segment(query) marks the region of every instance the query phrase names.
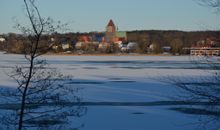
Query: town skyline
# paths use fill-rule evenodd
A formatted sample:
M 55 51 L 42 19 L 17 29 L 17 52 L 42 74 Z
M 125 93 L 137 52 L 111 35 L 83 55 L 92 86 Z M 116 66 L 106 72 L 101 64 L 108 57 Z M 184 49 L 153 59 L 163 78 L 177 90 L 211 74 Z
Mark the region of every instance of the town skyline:
M 219 26 L 220 19 L 219 14 L 215 13 L 212 9 L 199 5 L 195 0 L 171 0 L 167 1 L 157 0 L 140 0 L 137 2 L 133 0 L 129 1 L 122 0 L 120 1 L 113 0 L 109 1 L 105 0 L 96 0 L 84 2 L 85 1 L 76 1 L 66 0 L 65 2 L 57 0 L 54 0 L 53 3 L 50 1 L 36 1 L 37 4 L 43 17 L 51 17 L 55 20 L 59 20 L 63 22 L 69 22 L 70 32 L 91 32 L 96 31 L 101 32 L 105 31 L 105 27 L 107 22 L 111 19 L 114 21 L 119 30 L 123 31 L 144 30 L 171 30 L 192 31 L 215 30 L 220 30 L 220 24 Z M 15 25 L 14 21 L 17 20 L 24 25 L 28 24 L 24 16 L 24 6 L 20 0 L 14 1 L 3 0 L 0 6 L 0 17 L 1 15 L 0 33 L 6 33 L 13 32 L 18 33 L 20 32 L 12 27 Z

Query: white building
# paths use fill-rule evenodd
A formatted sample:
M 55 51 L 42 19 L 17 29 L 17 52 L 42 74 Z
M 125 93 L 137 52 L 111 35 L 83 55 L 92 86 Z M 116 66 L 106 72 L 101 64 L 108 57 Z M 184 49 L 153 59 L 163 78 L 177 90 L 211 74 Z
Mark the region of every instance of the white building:
M 0 37 L 0 42 L 4 42 L 5 40 L 5 38 Z
M 110 44 L 105 42 L 106 43 L 100 43 L 98 47 L 98 49 L 105 50 L 109 47 L 110 47 Z
M 220 48 L 208 47 L 203 47 L 205 48 L 199 47 L 195 48 L 197 47 L 193 47 L 191 48 L 190 49 L 190 55 L 201 56 L 205 56 L 203 55 L 208 56 L 219 56 L 220 54 Z
M 138 45 L 136 42 L 129 42 L 127 46 L 128 51 L 132 51 L 136 49 L 137 49 Z
M 78 42 L 75 44 L 75 48 L 79 50 L 82 49 L 83 45 L 84 47 L 86 43 L 82 42 Z
M 62 44 L 62 49 L 65 50 L 69 49 L 70 48 L 70 44 L 66 43 L 68 44 Z

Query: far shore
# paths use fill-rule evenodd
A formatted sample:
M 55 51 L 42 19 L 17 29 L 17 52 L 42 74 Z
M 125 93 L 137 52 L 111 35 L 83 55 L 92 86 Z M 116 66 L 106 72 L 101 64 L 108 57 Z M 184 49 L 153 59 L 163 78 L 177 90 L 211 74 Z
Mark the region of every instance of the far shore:
M 48 53 L 44 55 L 52 55 L 67 56 L 175 56 L 171 54 L 145 54 L 131 53 L 127 54 L 129 53 L 122 53 L 108 54 L 100 54 L 102 53 L 98 54 L 84 54 L 70 53 L 71 54 L 65 53 Z M 182 56 L 184 56 L 183 54 Z
M 168 53 L 166 54 L 148 54 L 132 53 L 110 53 L 112 54 L 104 53 L 53 53 L 49 52 L 45 54 L 42 55 L 57 56 L 190 56 L 188 55 L 173 55 Z M 18 53 L 9 53 L 2 51 L 0 51 L 0 53 L 5 54 L 16 54 Z M 19 55 L 23 55 L 24 54 L 17 54 Z

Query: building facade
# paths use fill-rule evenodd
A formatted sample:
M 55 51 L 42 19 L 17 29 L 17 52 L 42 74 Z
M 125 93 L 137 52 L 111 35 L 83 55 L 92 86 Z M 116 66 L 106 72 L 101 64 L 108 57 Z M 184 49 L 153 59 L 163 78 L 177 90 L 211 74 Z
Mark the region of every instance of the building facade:
M 199 56 L 219 56 L 220 54 L 220 48 L 209 47 L 205 48 L 199 47 L 201 48 L 196 47 L 198 48 L 192 48 L 194 47 L 190 48 L 190 55 Z
M 189 48 L 185 48 L 186 50 L 190 50 L 190 55 L 199 56 L 219 56 L 220 54 L 220 43 L 218 39 L 214 38 L 206 38 L 208 39 L 198 41 L 196 44 L 197 45 Z

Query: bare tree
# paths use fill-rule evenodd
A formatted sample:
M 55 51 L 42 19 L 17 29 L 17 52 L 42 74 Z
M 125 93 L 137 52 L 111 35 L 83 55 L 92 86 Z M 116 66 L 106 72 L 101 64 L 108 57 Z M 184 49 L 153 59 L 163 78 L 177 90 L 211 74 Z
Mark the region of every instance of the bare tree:
M 176 54 L 181 54 L 182 48 L 183 48 L 183 44 L 182 40 L 178 39 L 173 39 L 175 40 L 172 40 L 170 44 L 171 48 L 171 52 L 175 55 Z
M 17 83 L 18 85 L 16 89 L 1 89 L 0 95 L 8 99 L 7 101 L 8 105 L 5 105 L 7 109 L 15 111 L 11 114 L 2 115 L 2 122 L 6 124 L 12 124 L 17 126 L 18 130 L 21 130 L 27 127 L 41 127 L 56 124 L 63 123 L 65 117 L 70 116 L 82 116 L 85 112 L 85 108 L 80 106 L 80 97 L 76 94 L 79 89 L 74 87 L 70 85 L 72 78 L 69 76 L 64 76 L 54 68 L 50 67 L 44 59 L 40 56 L 44 54 L 50 50 L 52 44 L 46 42 L 42 39 L 46 34 L 48 35 L 52 33 L 57 29 L 62 27 L 59 22 L 57 26 L 52 25 L 54 21 L 50 18 L 42 18 L 34 0 L 23 0 L 28 19 L 30 23 L 30 27 L 25 27 L 18 23 L 16 26 L 19 30 L 21 30 L 28 40 L 23 43 L 23 50 L 26 61 L 25 65 L 16 66 L 12 73 L 9 76 L 13 78 Z
M 199 4 L 201 5 L 210 7 L 214 9 L 218 12 L 220 11 L 220 0 L 198 0 Z
M 181 106 L 171 109 L 188 114 L 195 114 L 200 116 L 199 122 L 195 123 L 198 124 L 198 129 L 210 129 L 215 130 L 219 129 L 220 125 L 219 123 L 220 121 L 220 69 L 220 65 L 219 63 L 220 59 L 217 57 L 201 57 L 197 59 L 193 58 L 193 62 L 198 69 L 204 69 L 204 71 L 208 73 L 207 74 L 199 77 L 172 77 L 168 78 L 170 83 L 177 87 L 179 91 L 179 93 L 176 98 L 177 100 L 181 100 L 191 105 L 189 106 Z
M 180 94 L 178 96 L 178 100 L 183 100 L 191 104 L 191 106 L 183 106 L 178 108 L 174 108 L 174 110 L 189 114 L 193 114 L 200 115 L 200 119 L 198 123 L 198 129 L 202 129 L 217 130 L 220 128 L 220 65 L 220 61 L 219 57 L 213 57 L 203 56 L 205 57 L 193 58 L 192 61 L 198 69 L 203 69 L 207 72 L 208 76 L 194 77 L 183 78 L 177 77 L 173 77 L 169 78 L 169 79 L 173 85 L 174 84 L 180 90 Z M 200 3 L 199 4 L 213 8 L 218 12 L 220 11 L 220 0 L 195 0 Z

